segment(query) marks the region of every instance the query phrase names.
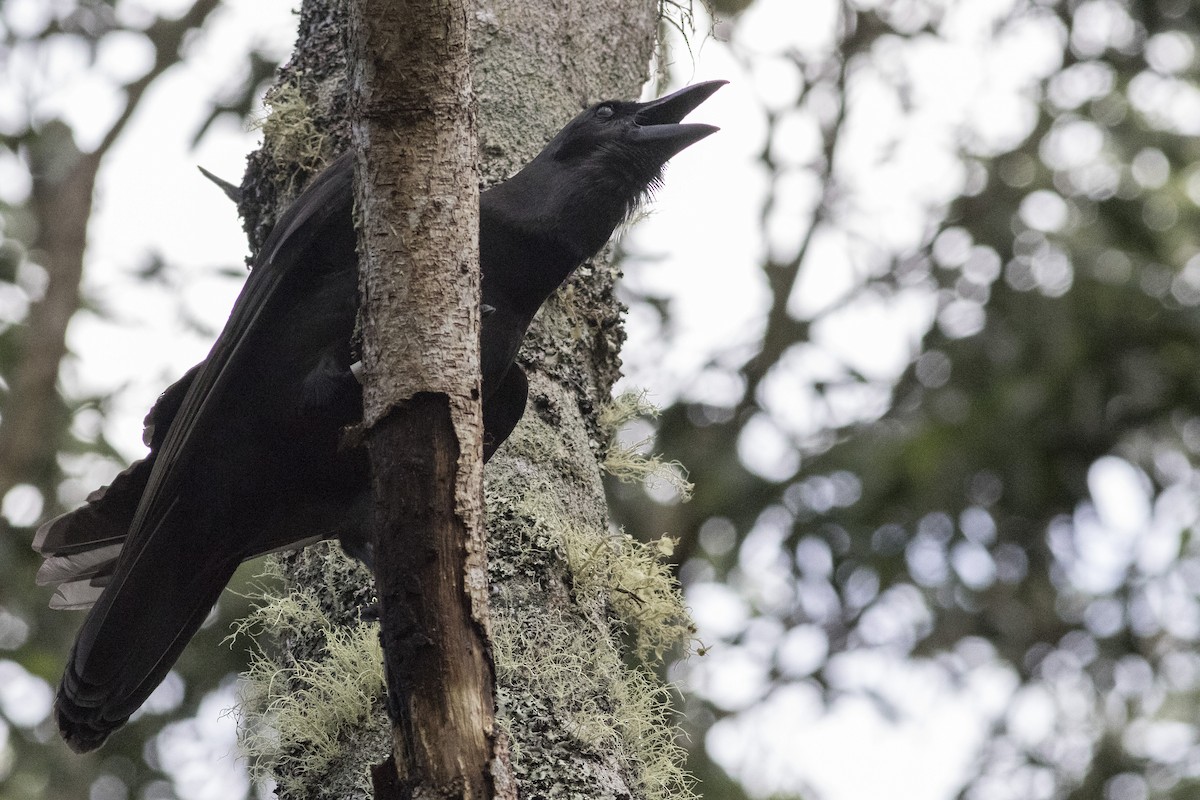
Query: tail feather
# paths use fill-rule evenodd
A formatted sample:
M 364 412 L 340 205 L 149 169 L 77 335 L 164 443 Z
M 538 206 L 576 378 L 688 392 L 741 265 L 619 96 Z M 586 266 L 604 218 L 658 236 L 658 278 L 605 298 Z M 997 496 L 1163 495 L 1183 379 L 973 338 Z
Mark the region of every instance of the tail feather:
M 99 599 L 107 582 L 107 578 L 90 578 L 82 580 L 66 582 L 57 586 L 54 593 L 49 602 L 49 607 L 54 610 L 77 611 L 85 611 L 91 608 Z
M 56 586 L 62 584 L 111 575 L 124 542 L 120 541 L 70 555 L 47 557 L 39 569 L 36 578 L 36 584 L 43 586 Z
M 214 524 L 213 514 L 184 509 L 174 505 L 151 535 L 138 537 L 139 550 L 131 551 L 107 581 L 109 585 L 84 620 L 68 661 L 55 703 L 56 719 L 67 743 L 79 753 L 95 749 L 143 703 L 166 674 L 205 619 L 241 560 L 237 556 L 213 557 L 217 554 L 237 554 L 237 547 L 221 546 L 214 533 L 228 528 Z M 69 593 L 78 589 L 77 582 L 60 585 L 68 601 L 75 600 Z
M 153 456 L 134 463 L 115 477 L 111 483 L 91 493 L 84 506 L 49 520 L 38 528 L 33 541 L 33 549 L 46 556 L 63 556 L 88 551 L 124 540 L 153 467 Z
M 119 542 L 72 555 L 46 558 L 35 577 L 38 585 L 56 587 L 49 604 L 51 608 L 61 610 L 85 610 L 93 605 L 111 578 L 124 543 Z
M 57 587 L 50 604 L 55 609 L 86 609 L 94 603 L 116 567 L 139 501 L 153 466 L 153 456 L 135 463 L 114 478 L 112 483 L 91 493 L 85 505 L 74 511 L 55 517 L 38 528 L 32 547 L 46 558 L 35 579 L 39 585 Z
M 143 668 L 145 674 L 140 683 L 115 685 L 109 680 L 92 678 L 87 663 L 80 665 L 77 650 L 73 650 L 62 678 L 54 706 L 56 722 L 65 742 L 76 752 L 85 753 L 99 748 L 113 731 L 125 724 L 166 676 L 181 652 L 204 621 L 212 604 L 202 602 L 193 605 L 186 616 L 177 617 L 178 629 L 174 639 L 156 651 L 161 653 L 157 660 Z

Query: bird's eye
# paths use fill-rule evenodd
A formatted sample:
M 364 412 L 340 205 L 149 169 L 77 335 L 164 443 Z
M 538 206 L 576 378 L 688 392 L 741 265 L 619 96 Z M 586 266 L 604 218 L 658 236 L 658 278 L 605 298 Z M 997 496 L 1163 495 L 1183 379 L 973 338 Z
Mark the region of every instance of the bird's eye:
M 610 119 L 615 113 L 613 108 L 607 105 L 603 105 L 598 107 L 595 113 L 596 117 L 602 120 Z

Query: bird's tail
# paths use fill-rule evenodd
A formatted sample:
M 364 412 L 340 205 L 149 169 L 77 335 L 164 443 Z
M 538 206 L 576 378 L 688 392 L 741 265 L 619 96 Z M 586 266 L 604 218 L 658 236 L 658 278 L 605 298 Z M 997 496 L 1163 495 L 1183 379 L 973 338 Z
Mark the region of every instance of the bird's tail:
M 216 542 L 213 533 L 221 530 L 213 514 L 182 509 L 176 503 L 152 531 L 144 531 L 124 544 L 130 550 L 121 558 L 101 594 L 82 625 L 64 671 L 55 705 L 56 720 L 66 742 L 79 753 L 98 748 L 112 731 L 121 726 L 161 682 L 193 635 L 200 627 L 241 560 L 237 557 L 214 557 L 214 553 L 237 552 Z
M 39 527 L 31 546 L 46 559 L 37 575 L 37 584 L 57 587 L 49 606 L 58 609 L 86 609 L 92 606 L 110 580 L 153 465 L 153 456 L 136 462 L 115 477 L 112 483 L 91 493 L 84 506 L 50 520 Z

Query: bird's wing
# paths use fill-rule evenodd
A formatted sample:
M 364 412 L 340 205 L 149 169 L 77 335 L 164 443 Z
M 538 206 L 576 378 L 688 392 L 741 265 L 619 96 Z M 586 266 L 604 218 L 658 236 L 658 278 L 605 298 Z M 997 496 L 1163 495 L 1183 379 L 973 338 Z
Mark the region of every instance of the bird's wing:
M 316 237 L 324 232 L 329 221 L 349 214 L 352 204 L 353 155 L 349 152 L 336 160 L 314 180 L 280 218 L 262 248 L 248 279 L 231 312 L 230 318 L 194 379 L 166 435 L 129 533 L 135 539 L 143 528 L 152 530 L 172 502 L 175 484 L 192 454 L 190 445 L 195 428 L 208 424 L 210 414 L 244 356 L 244 345 L 259 318 L 270 305 L 283 279 L 302 263 L 303 256 Z
M 157 529 L 165 510 L 163 501 L 169 498 L 179 470 L 188 463 L 191 432 L 200 425 L 237 365 L 240 346 L 265 308 L 269 305 L 282 279 L 293 269 L 312 238 L 334 214 L 345 214 L 351 201 L 352 159 L 348 153 L 322 172 L 282 216 L 265 243 L 226 325 L 205 361 L 197 365 L 163 392 L 145 419 L 143 437 L 151 452 L 116 476 L 112 482 L 90 494 L 84 506 L 54 518 L 39 527 L 32 546 L 46 558 L 36 578 L 40 585 L 58 586 L 50 607 L 61 609 L 86 609 L 93 604 L 109 581 L 127 538 L 136 531 Z
M 86 609 L 97 599 L 113 570 L 152 470 L 155 457 L 194 377 L 202 365 L 196 365 L 162 393 L 144 420 L 143 438 L 150 451 L 146 457 L 133 463 L 106 485 L 89 494 L 83 506 L 47 521 L 38 528 L 33 541 L 32 548 L 46 558 L 36 577 L 38 585 L 57 586 L 49 605 L 57 609 Z
M 259 322 L 280 322 L 280 304 L 288 300 L 281 290 L 310 267 L 317 238 L 334 234 L 350 220 L 352 163 L 348 155 L 331 164 L 286 210 L 267 239 L 224 328 L 181 398 L 164 435 L 161 429 L 170 407 L 150 422 L 152 443 L 162 437 L 121 551 L 110 574 L 95 576 L 107 583 L 79 630 L 54 706 L 60 729 L 69 745 L 79 751 L 94 749 L 147 698 L 203 621 L 246 552 L 239 548 L 237 513 L 226 500 L 228 492 L 218 488 L 208 501 L 187 490 L 197 482 L 226 483 L 239 479 L 226 473 L 219 456 L 213 464 L 200 460 L 214 443 L 209 433 L 223 423 L 219 416 L 254 369 L 254 346 L 261 343 Z M 63 602 L 87 602 L 68 593 Z

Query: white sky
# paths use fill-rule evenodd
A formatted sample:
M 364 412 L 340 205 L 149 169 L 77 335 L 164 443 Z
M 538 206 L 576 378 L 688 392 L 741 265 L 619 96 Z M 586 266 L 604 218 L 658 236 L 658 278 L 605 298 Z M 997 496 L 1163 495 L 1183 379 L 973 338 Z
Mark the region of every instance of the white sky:
M 295 23 L 290 0 L 228 0 L 211 32 L 189 49 L 187 62 L 159 81 L 101 171 L 89 241 L 85 293 L 114 314 L 110 321 L 82 311 L 71 323 L 68 340 L 75 357 L 63 369 L 62 382 L 72 393 L 121 391 L 104 431 L 129 459 L 141 456 L 141 418 L 164 386 L 205 355 L 211 341 L 180 324 L 181 310 L 216 331 L 223 323 L 240 283 L 211 274 L 216 267 L 240 266 L 247 247 L 233 205 L 195 171 L 196 163 L 236 182 L 259 136 L 220 121 L 193 152 L 187 146 L 205 104 L 238 70 L 249 43 L 267 42 L 282 57 L 290 49 Z M 800 86 L 782 55 L 788 48 L 817 52 L 828 43 L 831 3 L 758 0 L 738 27 L 738 46 L 756 56 L 749 69 L 713 38 L 694 42 L 695 56 L 672 66 L 678 84 L 721 78 L 732 81 L 694 114 L 723 131 L 674 158 L 652 214 L 627 235 L 626 245 L 642 258 L 626 278 L 630 288 L 671 296 L 674 328 L 666 336 L 636 307 L 629 321 L 628 385 L 644 386 L 661 405 L 678 396 L 730 397 L 739 360 L 753 352 L 769 297 L 759 265 L 768 249 L 783 258 L 796 249 L 816 188 L 799 177 L 784 195 L 764 241 L 759 221 L 768 178 L 757 159 L 767 130 L 763 108 L 788 108 Z M 905 663 L 899 654 L 872 650 L 836 657 L 829 670 L 845 689 L 868 689 L 888 698 L 901 712 L 894 725 L 864 698 L 846 697 L 827 714 L 806 682 L 768 691 L 762 658 L 780 644 L 768 631 L 756 646 L 717 647 L 684 671 L 693 688 L 730 709 L 748 709 L 715 726 L 708 741 L 718 759 L 761 795 L 811 787 L 825 800 L 891 796 L 910 800 L 948 800 L 956 791 L 992 716 L 1003 713 L 1016 686 L 1012 674 L 970 654 L 957 656 L 964 683 L 952 689 L 938 665 Z M 989 45 L 987 24 L 1008 9 L 1008 0 L 977 0 L 950 14 L 950 39 L 894 54 L 917 78 L 916 112 L 897 135 L 898 115 L 881 80 L 864 71 L 857 85 L 873 115 L 857 120 L 841 157 L 853 163 L 841 177 L 870 204 L 847 212 L 847 221 L 898 247 L 920 242 L 925 220 L 911 209 L 949 199 L 966 180 L 953 153 L 962 126 L 992 132 L 979 148 L 1001 147 L 1023 134 L 1029 111 L 1020 91 L 1032 79 L 1053 69 L 1058 43 L 1050 29 L 1034 26 Z M 936 311 L 931 294 L 915 289 L 890 300 L 870 298 L 826 319 L 814 332 L 826 355 L 796 352 L 793 366 L 765 382 L 762 399 L 775 419 L 750 427 L 741 451 L 749 464 L 764 474 L 787 477 L 799 463 L 788 437 L 801 437 L 821 424 L 803 387 L 812 376 L 838 370 L 838 360 L 884 382 L 905 368 Z M 12 64 L 0 84 L 0 121 L 20 105 L 11 82 L 37 72 L 36 93 L 46 113 L 67 113 L 85 146 L 95 142 L 94 120 L 111 118 L 115 105 L 106 81 L 82 71 L 79 55 L 64 51 L 49 65 Z M 871 271 L 844 235 L 831 232 L 815 244 L 792 309 L 799 315 L 813 315 L 854 289 Z M 184 798 L 214 798 L 234 778 L 202 768 L 216 748 L 231 747 L 232 716 L 174 729 L 163 761 L 177 775 Z M 746 601 L 730 588 L 700 583 L 688 594 L 705 639 L 716 641 L 747 618 Z M 1146 501 L 1133 512 L 1102 506 L 1095 525 L 1113 533 L 1118 566 L 1134 529 L 1153 514 Z M 775 146 L 781 159 L 798 167 L 811 157 L 816 140 L 808 122 L 799 118 L 785 122 Z M 180 270 L 174 297 L 130 277 L 155 250 Z M 145 53 L 127 40 L 102 51 L 101 71 L 125 79 L 145 68 Z M 79 479 L 66 483 L 64 501 L 76 502 L 111 475 L 112 465 L 79 462 Z M 1145 491 L 1118 463 L 1101 466 L 1095 480 L 1144 498 Z M 798 636 L 789 645 L 796 664 L 819 663 L 824 640 Z M 39 0 L 13 0 L 4 6 L 10 22 L 41 13 Z M 886 396 L 857 398 L 852 415 L 877 409 Z M 900 144 L 886 161 L 880 154 L 898 134 Z M 135 14 L 140 3 L 123 3 L 124 13 Z

